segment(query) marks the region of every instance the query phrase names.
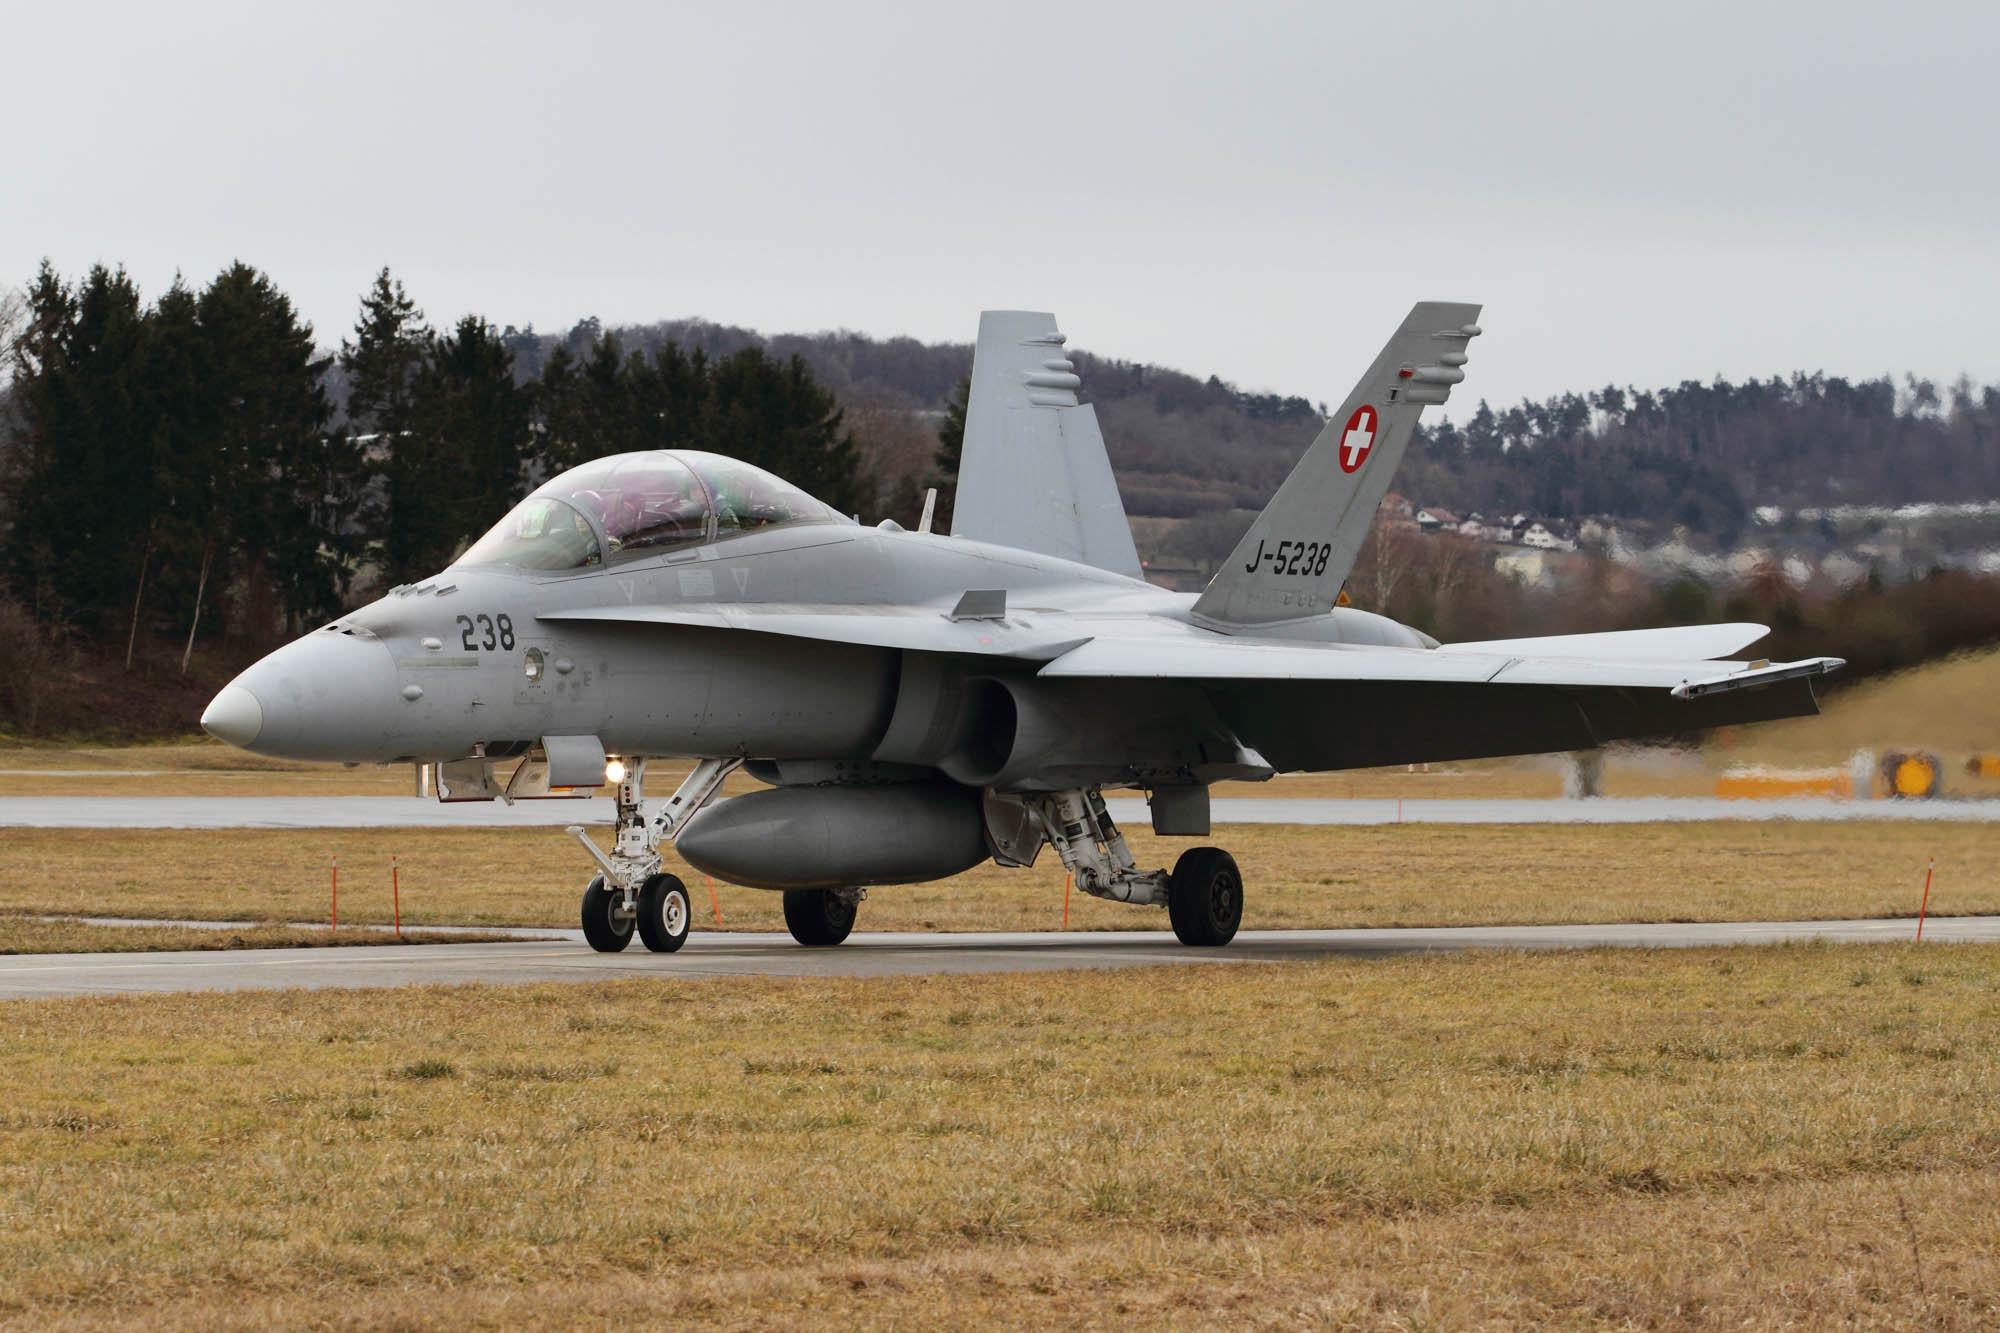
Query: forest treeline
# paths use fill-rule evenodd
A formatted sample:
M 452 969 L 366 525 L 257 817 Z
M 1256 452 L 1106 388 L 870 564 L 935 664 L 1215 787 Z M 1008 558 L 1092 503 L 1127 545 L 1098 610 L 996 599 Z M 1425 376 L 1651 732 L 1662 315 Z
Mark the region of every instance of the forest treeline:
M 748 345 L 721 356 L 669 343 L 627 352 L 614 334 L 600 334 L 577 352 L 557 347 L 524 379 L 501 332 L 475 316 L 437 331 L 386 268 L 363 298 L 351 336 L 329 355 L 268 275 L 236 263 L 198 290 L 180 281 L 149 303 L 124 272 L 98 267 L 72 283 L 45 264 L 25 293 L 7 349 L 9 359 L 0 483 L 0 575 L 35 623 L 68 625 L 95 642 L 184 635 L 183 663 L 201 635 L 247 624 L 259 639 L 335 616 L 363 577 L 383 587 L 434 573 L 544 476 L 605 454 L 650 447 L 708 448 L 772 469 L 850 513 L 876 497 L 838 400 L 801 360 Z

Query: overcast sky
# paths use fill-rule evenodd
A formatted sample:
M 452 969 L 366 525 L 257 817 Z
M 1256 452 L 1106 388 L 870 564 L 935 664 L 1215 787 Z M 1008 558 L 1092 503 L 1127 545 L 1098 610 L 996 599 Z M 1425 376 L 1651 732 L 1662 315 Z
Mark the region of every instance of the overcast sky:
M 351 328 L 360 292 L 386 263 L 440 326 L 466 313 L 556 331 L 592 313 L 610 324 L 695 316 L 777 332 L 832 328 L 970 342 L 982 307 L 1054 309 L 1074 346 L 1336 402 L 1415 298 L 1484 301 L 1486 328 L 1453 409 L 1573 388 L 1808 370 L 2000 380 L 2000 152 L 1993 90 L 2000 6 L 1985 4 L 1656 4 L 858 3 L 254 5 L 188 0 L 170 5 L 19 4 L 6 11 L 4 95 L 12 112 L 0 201 L 0 283 L 23 286 L 44 255 L 71 276 L 97 261 L 127 266 L 151 297 L 179 270 L 199 284 L 235 257 L 267 269 L 331 346 Z

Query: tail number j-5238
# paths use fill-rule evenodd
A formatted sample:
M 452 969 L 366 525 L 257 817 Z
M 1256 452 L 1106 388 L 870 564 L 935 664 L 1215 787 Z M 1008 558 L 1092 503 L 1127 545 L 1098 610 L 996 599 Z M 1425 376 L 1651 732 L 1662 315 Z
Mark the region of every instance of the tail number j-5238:
M 467 651 L 492 650 L 512 651 L 516 642 L 513 624 L 509 615 L 501 613 L 497 617 L 482 613 L 475 616 L 457 615 L 456 620 L 461 630 L 462 647 Z
M 1264 539 L 1260 539 L 1258 551 L 1245 566 L 1246 572 L 1254 573 L 1262 566 L 1268 567 L 1269 572 L 1280 575 L 1316 575 L 1324 573 L 1332 550 L 1331 544 L 1314 541 L 1281 540 L 1274 549 L 1268 549 Z

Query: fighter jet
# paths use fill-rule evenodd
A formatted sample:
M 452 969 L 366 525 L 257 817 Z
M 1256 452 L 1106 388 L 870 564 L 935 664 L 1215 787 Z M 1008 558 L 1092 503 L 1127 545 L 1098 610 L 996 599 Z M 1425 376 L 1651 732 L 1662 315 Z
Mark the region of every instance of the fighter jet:
M 1051 314 L 988 311 L 980 323 L 952 534 L 857 523 L 767 471 L 715 454 L 666 449 L 604 457 L 551 478 L 434 578 L 402 587 L 265 657 L 218 693 L 200 721 L 215 737 L 258 753 L 303 759 L 412 764 L 440 800 L 508 800 L 613 788 L 616 833 L 608 850 L 572 827 L 596 871 L 582 894 L 582 929 L 595 949 L 679 949 L 691 923 L 686 885 L 662 867 L 661 845 L 723 880 L 781 892 L 788 928 L 801 945 L 828 946 L 847 938 L 867 888 L 943 879 L 985 862 L 1028 867 L 1049 847 L 1085 893 L 1166 910 L 1176 936 L 1193 947 L 1226 945 L 1242 919 L 1244 884 L 1229 853 L 1207 845 L 1182 852 L 1173 868 L 1140 868 L 1102 800 L 1105 788 L 1143 791 L 1157 835 L 1208 836 L 1211 784 L 1290 772 L 1586 749 L 1616 740 L 1817 712 L 1810 680 L 1842 663 L 1724 660 L 1766 633 L 1745 623 L 1450 644 L 1337 599 L 1424 407 L 1445 403 L 1481 330 L 1473 304 L 1417 303 L 1202 594 L 1168 592 L 1145 581 L 1096 419 Z M 695 763 L 670 799 L 643 796 L 645 764 L 664 757 Z M 740 767 L 767 787 L 710 805 L 724 779 Z

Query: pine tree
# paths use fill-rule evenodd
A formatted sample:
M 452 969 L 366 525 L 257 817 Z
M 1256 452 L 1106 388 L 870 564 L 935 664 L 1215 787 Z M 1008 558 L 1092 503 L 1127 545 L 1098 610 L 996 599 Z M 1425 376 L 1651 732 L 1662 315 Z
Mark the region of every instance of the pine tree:
M 418 388 L 416 422 L 419 436 L 428 443 L 423 458 L 429 469 L 424 475 L 406 474 L 404 482 L 431 491 L 448 521 L 431 531 L 435 544 L 420 557 L 434 571 L 455 556 L 459 547 L 498 520 L 523 492 L 524 462 L 530 442 L 531 394 L 514 383 L 511 351 L 492 327 L 474 315 L 461 320 L 452 335 L 431 339 Z
M 147 339 L 146 316 L 137 288 L 125 273 L 97 266 L 72 290 L 46 262 L 29 292 L 30 324 L 15 353 L 14 399 L 21 421 L 11 493 L 14 525 L 8 541 L 10 570 L 30 594 L 40 616 L 72 615 L 101 629 L 115 623 L 112 608 L 131 605 L 137 597 L 153 509 L 152 431 L 147 420 L 143 381 Z
M 385 266 L 363 299 L 353 341 L 343 343 L 340 360 L 349 380 L 348 415 L 352 434 L 362 437 L 365 459 L 378 480 L 368 515 L 368 527 L 380 535 L 380 559 L 385 580 L 398 584 L 434 571 L 428 562 L 440 546 L 449 546 L 449 516 L 441 512 L 438 494 L 425 492 L 425 480 L 435 472 L 429 443 L 419 436 L 416 400 L 430 337 L 421 312 Z
M 205 579 L 198 573 L 189 640 L 190 650 L 206 583 L 234 562 L 240 575 L 270 583 L 288 632 L 299 632 L 309 620 L 337 614 L 358 536 L 347 522 L 362 483 L 358 455 L 344 438 L 328 435 L 331 410 L 321 383 L 329 361 L 317 355 L 311 327 L 300 321 L 290 301 L 263 273 L 239 261 L 220 273 L 199 298 L 205 375 L 213 400 L 214 450 L 206 475 L 214 489 L 204 546 Z

